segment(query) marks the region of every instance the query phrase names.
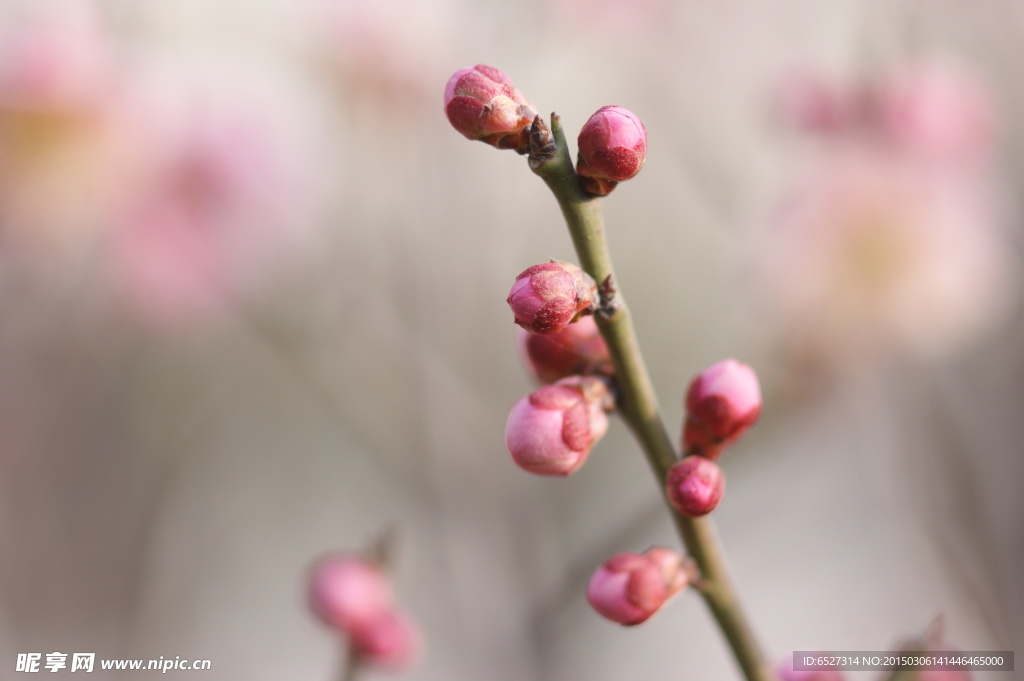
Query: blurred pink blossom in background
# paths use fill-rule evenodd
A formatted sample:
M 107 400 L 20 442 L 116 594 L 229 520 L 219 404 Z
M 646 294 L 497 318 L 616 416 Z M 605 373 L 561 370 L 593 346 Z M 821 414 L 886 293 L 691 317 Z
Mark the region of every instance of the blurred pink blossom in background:
M 937 357 L 950 353 L 994 328 L 1008 307 L 1013 270 L 1000 213 L 998 190 L 992 181 L 993 109 L 980 86 L 960 71 L 947 71 L 935 64 L 917 64 L 882 82 L 854 92 L 820 81 L 802 81 L 803 94 L 785 93 L 790 119 L 820 139 L 811 159 L 792 179 L 771 216 L 760 225 L 753 246 L 752 280 L 765 322 L 773 328 L 786 352 L 812 365 L 838 365 L 852 360 L 855 367 L 891 352 Z
M 962 164 L 975 166 L 992 160 L 997 133 L 995 105 L 990 94 L 976 75 L 961 65 L 934 60 L 907 62 L 881 77 L 859 79 L 821 73 L 805 67 L 792 70 L 778 83 L 770 103 L 775 120 L 799 133 L 838 144 L 873 143 L 936 167 L 963 173 Z
M 651 31 L 655 29 L 671 16 L 672 3 L 665 0 L 644 0 L 629 2 L 622 0 L 557 0 L 552 4 L 554 11 L 564 16 L 565 21 L 579 24 L 590 30 L 595 29 L 618 37 L 650 35 Z
M 388 105 L 387 110 L 393 114 L 415 115 L 425 103 L 437 99 L 432 74 L 447 68 L 450 59 L 451 29 L 454 17 L 450 8 L 440 3 L 423 4 L 406 0 L 386 0 L 370 3 L 353 0 L 314 0 L 308 8 L 311 30 L 318 38 L 318 51 L 345 94 L 355 102 L 361 99 Z
M 58 9 L 39 8 L 18 24 L 5 26 L 0 38 L 0 242 L 9 246 L 48 246 L 85 227 L 97 228 L 110 203 L 118 176 L 118 146 L 111 113 L 117 82 L 108 43 L 88 5 L 75 5 Z
M 215 93 L 181 88 L 162 92 L 159 98 L 126 112 L 129 132 L 137 135 L 140 174 L 111 235 L 112 285 L 125 299 L 156 321 L 173 322 L 220 310 L 243 299 L 247 292 L 267 282 L 307 244 L 311 173 L 301 156 L 288 120 L 259 99 L 233 89 Z
M 896 149 L 936 168 L 944 168 L 949 172 L 982 172 L 978 165 L 992 160 L 997 140 L 996 114 L 991 96 L 981 82 L 964 68 L 936 62 L 910 63 L 896 72 L 882 84 L 878 98 L 882 128 Z

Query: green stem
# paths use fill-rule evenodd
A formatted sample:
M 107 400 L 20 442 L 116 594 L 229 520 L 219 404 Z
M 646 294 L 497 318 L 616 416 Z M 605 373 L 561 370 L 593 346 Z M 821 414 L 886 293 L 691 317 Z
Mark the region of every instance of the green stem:
M 609 315 L 595 314 L 597 324 L 609 348 L 615 370 L 620 412 L 641 445 L 664 496 L 665 475 L 677 458 L 675 447 L 664 426 L 650 376 L 646 368 L 629 312 L 621 293 L 616 292 L 614 299 L 615 307 Z M 738 600 L 712 523 L 709 518 L 689 519 L 668 506 L 687 551 L 699 568 L 703 584 L 702 594 L 748 681 L 776 681 L 771 666 L 767 664 Z M 531 166 L 554 193 L 567 223 L 582 268 L 600 283 L 614 275 L 604 230 L 600 199 L 588 196 L 580 187 L 559 118 L 552 113 L 550 131 L 554 138 L 537 135 L 539 141 L 548 141 L 543 154 L 531 154 Z

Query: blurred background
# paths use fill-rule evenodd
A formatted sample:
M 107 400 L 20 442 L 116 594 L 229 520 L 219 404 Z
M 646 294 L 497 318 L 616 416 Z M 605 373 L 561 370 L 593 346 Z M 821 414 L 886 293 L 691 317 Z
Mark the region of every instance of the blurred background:
M 512 465 L 502 440 L 507 409 L 533 386 L 521 366 L 506 296 L 517 273 L 548 258 L 575 260 L 554 199 L 517 154 L 464 140 L 444 119 L 441 92 L 453 71 L 481 62 L 503 69 L 541 112 L 558 111 L 570 136 L 603 104 L 624 105 L 644 119 L 650 144 L 645 169 L 603 202 L 619 283 L 629 302 L 670 430 L 678 433 L 687 382 L 711 362 L 734 356 L 757 369 L 766 398 L 762 421 L 723 461 L 729 489 L 714 517 L 747 609 L 773 660 L 802 649 L 886 650 L 942 616 L 948 641 L 965 650 L 1024 650 L 1024 494 L 1024 322 L 1020 295 L 1024 5 L 1007 0 L 697 2 L 576 0 L 487 5 L 460 0 L 65 1 L 7 0 L 0 9 L 0 663 L 10 673 L 18 653 L 95 652 L 98 658 L 210 658 L 212 671 L 170 673 L 207 679 L 333 679 L 342 650 L 304 605 L 308 565 L 326 551 L 363 548 L 388 527 L 397 531 L 395 589 L 424 632 L 424 654 L 407 679 L 739 678 L 700 598 L 686 593 L 642 627 L 621 629 L 590 611 L 582 594 L 591 571 L 612 553 L 677 544 L 645 461 L 618 420 L 578 474 L 560 481 L 530 476 Z

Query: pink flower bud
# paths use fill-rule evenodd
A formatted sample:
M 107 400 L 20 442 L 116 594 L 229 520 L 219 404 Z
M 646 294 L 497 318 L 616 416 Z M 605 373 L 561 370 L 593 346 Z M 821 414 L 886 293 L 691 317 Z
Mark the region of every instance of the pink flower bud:
M 581 130 L 578 139 L 579 150 L 576 170 L 581 177 L 581 185 L 587 193 L 600 196 L 609 194 L 619 182 L 629 179 L 636 175 L 642 167 L 646 152 L 646 131 L 644 125 L 635 114 L 619 106 L 605 106 L 592 115 Z
M 682 441 L 682 450 L 688 454 L 696 454 L 715 460 L 724 448 L 738 439 L 759 417 L 762 406 L 760 388 L 756 375 L 751 367 L 728 358 L 712 365 L 698 375 L 690 384 L 685 403 L 687 414 Z
M 725 483 L 724 476 L 717 464 L 710 460 L 699 456 L 688 456 L 673 464 L 669 469 L 666 476 L 666 493 L 672 506 L 684 515 L 691 518 L 706 515 L 715 509 L 723 496 Z
M 506 300 L 514 312 L 516 324 L 533 333 L 550 334 L 560 332 L 571 322 L 575 321 L 592 306 L 596 295 L 596 285 L 592 278 L 574 264 L 552 260 L 529 268 L 519 274 Z
M 529 140 L 525 129 L 532 122 L 536 115 L 534 108 L 514 86 L 508 76 L 498 69 L 482 65 L 460 70 L 449 79 L 445 89 L 445 111 L 450 122 L 456 130 L 470 140 L 480 140 L 499 148 L 516 150 L 520 153 L 526 153 L 529 148 Z
M 560 332 L 542 335 L 531 333 L 522 328 L 518 328 L 518 343 L 525 363 L 539 382 L 550 383 L 572 375 L 612 375 L 613 370 L 607 346 L 599 332 L 593 316 L 583 316 L 578 321 L 569 324 Z
M 681 558 L 677 553 L 661 547 L 653 547 L 643 554 L 621 553 L 613 556 L 594 572 L 587 586 L 587 598 L 592 607 L 602 616 L 614 622 L 628 626 L 642 623 L 649 618 L 686 585 L 687 579 Z
M 391 608 L 393 596 L 389 581 L 377 566 L 364 558 L 348 554 L 333 554 L 320 559 L 312 568 L 309 583 L 308 601 L 311 609 L 327 625 L 346 633 L 350 632 L 365 622 L 373 620 Z
M 373 618 L 362 622 L 351 630 L 350 637 L 353 650 L 362 660 L 389 670 L 398 670 L 409 666 L 417 656 L 421 645 L 419 632 L 413 620 L 402 612 L 395 610 L 385 610 Z
M 603 436 L 608 426 L 606 412 L 612 408 L 612 398 L 604 382 L 599 378 L 574 376 L 540 388 L 517 402 L 511 409 L 506 426 L 505 437 L 507 447 L 517 465 L 530 472 L 541 475 L 570 475 L 584 463 L 593 444 Z

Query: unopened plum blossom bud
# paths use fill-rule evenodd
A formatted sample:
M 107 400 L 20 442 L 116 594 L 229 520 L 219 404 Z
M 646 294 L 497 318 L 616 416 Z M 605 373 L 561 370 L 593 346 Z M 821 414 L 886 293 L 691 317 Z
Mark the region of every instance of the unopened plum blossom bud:
M 716 508 L 724 493 L 725 482 L 723 473 L 715 462 L 699 456 L 688 456 L 673 464 L 669 469 L 666 476 L 666 494 L 673 507 L 687 517 L 698 517 L 708 514 Z
M 613 556 L 594 572 L 587 586 L 587 598 L 592 607 L 602 616 L 614 622 L 628 626 L 639 624 L 647 620 L 671 598 L 685 587 L 687 578 L 682 559 L 676 552 L 660 547 L 653 547 L 643 554 L 621 553 Z
M 642 167 L 646 152 L 646 130 L 640 119 L 630 111 L 618 106 L 605 106 L 592 115 L 581 130 L 578 139 L 577 173 L 581 176 L 581 185 L 588 194 L 601 196 L 609 194 L 619 182 L 629 179 L 636 175 Z
M 525 363 L 540 383 L 550 383 L 572 375 L 611 375 L 613 371 L 608 348 L 600 334 L 593 316 L 583 316 L 578 321 L 569 324 L 560 332 L 552 334 L 534 334 L 522 328 L 518 328 L 518 343 Z
M 762 405 L 759 382 L 752 368 L 733 359 L 726 359 L 710 366 L 693 379 L 689 387 L 685 403 L 687 414 L 682 440 L 682 451 L 687 454 L 696 454 L 715 460 L 724 448 L 737 440 L 759 417 Z
M 595 281 L 577 266 L 566 262 L 553 260 L 530 267 L 520 273 L 512 287 L 507 300 L 514 314 L 516 324 L 533 333 L 551 334 L 560 332 L 571 322 L 575 321 L 593 306 L 597 291 Z
M 455 129 L 469 139 L 482 141 L 501 149 L 514 149 L 520 153 L 526 153 L 530 147 L 526 128 L 537 115 L 532 105 L 514 86 L 508 76 L 498 69 L 483 64 L 470 68 L 462 69 L 453 74 L 446 85 L 444 101 L 446 115 Z
M 316 562 L 310 573 L 308 599 L 311 610 L 327 625 L 345 632 L 350 632 L 365 622 L 376 619 L 391 608 L 394 599 L 389 581 L 378 566 L 365 558 L 357 555 L 341 553 L 325 556 Z
M 603 380 L 595 377 L 574 376 L 540 388 L 517 402 L 511 409 L 506 426 L 505 437 L 507 447 L 515 463 L 525 470 L 540 475 L 564 476 L 575 472 L 585 461 L 593 444 L 603 436 L 608 426 L 606 412 L 613 407 L 612 397 Z
M 361 660 L 385 669 L 398 670 L 409 666 L 416 658 L 420 648 L 420 635 L 414 621 L 401 611 L 392 609 L 381 612 L 375 617 L 360 623 L 349 632 L 352 648 Z
M 311 609 L 317 617 L 347 640 L 353 664 L 360 665 L 367 664 L 394 670 L 408 666 L 416 657 L 421 647 L 420 634 L 413 619 L 395 607 L 391 584 L 379 563 L 364 556 L 351 553 L 334 553 L 319 559 L 310 571 L 308 598 Z M 385 560 L 386 556 L 381 552 L 380 560 Z M 379 551 L 385 550 L 387 546 L 381 545 Z

